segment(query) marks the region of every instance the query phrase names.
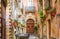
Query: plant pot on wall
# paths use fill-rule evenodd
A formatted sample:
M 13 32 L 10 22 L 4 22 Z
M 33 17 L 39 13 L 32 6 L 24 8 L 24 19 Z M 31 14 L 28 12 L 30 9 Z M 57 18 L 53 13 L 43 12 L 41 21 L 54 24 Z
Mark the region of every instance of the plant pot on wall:
M 57 12 L 53 12 L 50 14 L 54 17 L 56 13 Z
M 51 19 L 53 19 L 55 17 L 56 13 L 56 9 L 52 9 L 54 10 L 51 12 Z
M 43 11 L 41 9 L 39 12 L 39 16 L 42 20 L 43 18 Z
M 47 6 L 49 7 L 45 7 L 45 10 L 50 10 L 51 7 Z
M 45 10 L 45 11 L 47 15 L 47 11 L 48 11 L 52 8 L 48 6 L 44 8 L 46 9 Z
M 52 9 L 54 10 L 51 12 L 51 16 L 53 16 L 53 18 L 56 14 L 56 9 Z
M 50 6 L 46 6 L 45 9 L 46 10 L 50 10 L 52 8 Z

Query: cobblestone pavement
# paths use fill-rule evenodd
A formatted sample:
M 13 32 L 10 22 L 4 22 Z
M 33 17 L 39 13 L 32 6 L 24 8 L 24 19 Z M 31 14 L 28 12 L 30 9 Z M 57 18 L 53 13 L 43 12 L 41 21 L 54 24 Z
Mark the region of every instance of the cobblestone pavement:
M 28 39 L 38 39 L 38 37 L 34 35 L 30 35 Z
M 18 34 L 17 36 L 16 34 L 17 38 L 15 39 L 22 39 L 21 37 L 23 37 L 23 39 L 33 39 L 38 39 L 38 37 L 32 34 L 33 35 L 23 34 Z M 26 38 L 27 37 L 29 38 Z

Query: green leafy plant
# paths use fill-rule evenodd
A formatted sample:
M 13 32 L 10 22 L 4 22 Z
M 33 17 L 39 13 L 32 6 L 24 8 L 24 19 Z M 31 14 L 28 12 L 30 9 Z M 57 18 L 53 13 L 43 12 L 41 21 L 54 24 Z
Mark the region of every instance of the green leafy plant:
M 56 8 L 52 10 L 51 14 L 51 18 L 53 21 L 54 16 L 55 18 L 56 12 Z
M 42 18 L 43 18 L 43 11 L 41 9 L 39 12 L 39 17 Z
M 37 32 L 38 28 L 37 26 L 34 26 L 34 31 Z
M 53 10 L 52 12 L 56 12 L 56 8 L 54 9 Z
M 47 6 L 46 5 L 45 10 L 50 10 L 51 7 Z
M 51 14 L 51 12 L 47 12 L 47 14 Z

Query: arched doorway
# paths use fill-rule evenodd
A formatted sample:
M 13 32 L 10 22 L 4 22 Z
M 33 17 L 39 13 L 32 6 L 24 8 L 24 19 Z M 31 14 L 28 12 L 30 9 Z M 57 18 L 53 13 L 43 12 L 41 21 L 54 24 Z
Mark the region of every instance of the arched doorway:
M 33 28 L 34 26 L 34 20 L 32 19 L 28 19 L 26 22 L 26 33 L 33 34 L 34 32 Z

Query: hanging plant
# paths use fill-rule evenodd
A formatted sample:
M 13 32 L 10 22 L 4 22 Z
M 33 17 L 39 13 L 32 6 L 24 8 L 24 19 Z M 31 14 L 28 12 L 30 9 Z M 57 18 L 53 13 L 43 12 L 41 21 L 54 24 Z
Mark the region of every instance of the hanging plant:
M 39 12 L 39 16 L 42 20 L 43 18 L 43 11 L 41 9 Z
M 50 10 L 52 8 L 48 6 L 47 7 L 46 5 L 45 10 Z
M 47 14 L 51 14 L 51 12 L 47 12 Z
M 51 14 L 51 18 L 53 21 L 54 16 L 55 18 L 56 12 L 56 8 L 52 10 Z
M 51 13 L 52 16 L 54 17 L 56 13 L 56 8 L 54 9 L 53 10 Z
M 56 12 L 56 8 L 54 8 L 52 12 Z

